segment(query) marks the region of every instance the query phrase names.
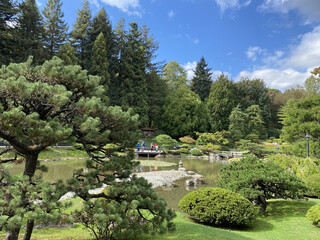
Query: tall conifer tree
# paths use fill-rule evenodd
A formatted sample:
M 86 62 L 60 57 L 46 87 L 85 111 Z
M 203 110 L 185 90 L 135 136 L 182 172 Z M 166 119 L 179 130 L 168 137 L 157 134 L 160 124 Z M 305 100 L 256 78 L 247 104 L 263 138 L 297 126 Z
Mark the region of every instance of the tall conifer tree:
M 131 23 L 130 26 L 131 28 L 128 34 L 127 39 L 124 50 L 121 52 L 120 67 L 120 74 L 122 94 L 121 93 L 122 98 L 121 101 L 122 107 L 126 110 L 131 107 L 135 112 L 139 114 L 140 118 L 140 123 L 142 127 L 148 125 L 148 98 L 147 93 L 146 70 L 146 65 L 145 52 L 141 38 L 141 32 L 139 31 L 137 23 Z
M 75 54 L 75 50 L 74 49 L 71 45 L 70 42 L 68 42 L 60 46 L 59 50 L 57 54 L 58 57 L 64 61 L 64 64 L 69 65 L 76 65 L 78 64 L 78 60 Z
M 101 32 L 98 36 L 95 42 L 92 50 L 92 54 L 90 72 L 93 75 L 97 75 L 101 77 L 101 84 L 105 86 L 105 89 L 108 89 L 110 82 L 110 76 L 108 72 L 108 66 L 109 66 L 107 58 L 107 53 L 105 39 L 103 33 Z
M 191 90 L 199 95 L 202 101 L 204 101 L 209 96 L 212 83 L 211 77 L 212 73 L 210 73 L 211 68 L 208 68 L 208 64 L 206 62 L 204 57 L 201 57 L 200 62 L 198 62 L 196 68 L 194 72 L 194 76 L 191 82 L 191 86 L 192 86 Z
M 19 6 L 19 10 L 18 25 L 17 29 L 18 33 L 19 44 L 18 44 L 16 53 L 17 53 L 19 61 L 25 61 L 30 55 L 34 56 L 34 63 L 37 64 L 42 63 L 45 59 L 45 52 L 43 47 L 44 27 L 43 29 L 42 17 L 36 4 L 35 0 L 24 0 Z
M 63 21 L 64 14 L 61 9 L 63 3 L 59 0 L 48 0 L 43 10 L 44 19 L 45 37 L 45 46 L 47 49 L 49 56 L 50 60 L 58 51 L 60 46 L 65 42 L 67 35 L 68 27 L 64 20 Z
M 72 44 L 76 52 L 77 58 L 78 56 L 79 63 L 83 68 L 88 69 L 88 60 L 89 52 L 88 54 L 89 46 L 89 38 L 88 40 L 91 21 L 91 12 L 89 8 L 89 4 L 88 0 L 83 0 L 82 7 L 82 9 L 78 9 L 77 14 L 78 16 L 75 23 L 73 25 L 73 29 L 70 34 Z
M 1 15 L 0 20 L 0 66 L 4 64 L 4 65 L 8 65 L 12 59 L 12 55 L 14 48 L 14 43 L 15 39 L 13 35 L 14 33 L 14 29 L 12 26 L 16 12 L 17 11 L 12 1 L 13 0 L 1 0 L 0 5 L 0 11 Z

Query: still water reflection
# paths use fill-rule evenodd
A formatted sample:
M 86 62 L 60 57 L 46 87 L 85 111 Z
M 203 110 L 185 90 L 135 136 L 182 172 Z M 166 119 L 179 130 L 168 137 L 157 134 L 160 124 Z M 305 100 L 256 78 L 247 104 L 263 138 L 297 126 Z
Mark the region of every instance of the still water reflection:
M 198 186 L 186 188 L 185 184 L 185 180 L 181 180 L 176 182 L 178 187 L 171 188 L 165 187 L 156 189 L 160 197 L 166 200 L 170 208 L 177 209 L 177 205 L 181 198 L 189 192 L 195 190 L 200 187 L 214 187 L 219 177 L 219 169 L 227 162 L 218 162 L 211 160 L 196 159 L 192 159 L 182 158 L 183 166 L 188 170 L 194 171 L 199 174 L 203 175 L 206 183 Z M 41 163 L 48 167 L 48 172 L 43 173 L 43 178 L 47 181 L 53 182 L 59 179 L 65 180 L 72 177 L 74 170 L 85 167 L 85 159 L 78 159 L 76 160 L 67 160 L 53 161 L 43 162 Z M 164 158 L 159 161 L 172 162 L 177 164 L 171 167 L 159 167 L 155 169 L 158 171 L 165 170 L 178 169 L 178 164 L 181 158 Z M 24 164 L 11 165 L 10 171 L 14 174 L 18 174 L 23 172 Z M 152 167 L 139 167 L 138 170 L 141 171 L 152 171 L 156 168 Z M 143 161 L 147 161 L 147 158 L 138 158 L 137 160 Z M 154 158 L 150 158 L 150 160 L 154 160 Z M 136 169 L 133 170 L 135 173 Z

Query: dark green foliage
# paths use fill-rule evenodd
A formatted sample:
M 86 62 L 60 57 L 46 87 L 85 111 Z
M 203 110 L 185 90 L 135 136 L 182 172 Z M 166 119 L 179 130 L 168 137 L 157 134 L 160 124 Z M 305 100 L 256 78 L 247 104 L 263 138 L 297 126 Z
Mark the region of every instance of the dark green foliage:
M 194 72 L 194 76 L 191 82 L 191 90 L 198 94 L 202 101 L 204 101 L 209 96 L 210 90 L 212 83 L 211 77 L 212 73 L 210 73 L 211 69 L 208 66 L 204 58 L 203 56 L 198 63 Z
M 202 152 L 198 149 L 194 149 L 190 150 L 191 155 L 196 156 L 201 156 L 202 154 Z
M 305 180 L 304 180 L 308 189 L 306 195 L 314 197 L 320 198 L 320 173 L 316 174 L 306 177 Z
M 90 70 L 90 74 L 100 76 L 101 78 L 101 83 L 105 88 L 107 90 L 109 86 L 110 82 L 110 76 L 108 70 L 109 64 L 107 58 L 107 52 L 105 40 L 103 33 L 101 32 L 98 36 L 94 44 L 92 51 L 91 65 Z
M 40 13 L 36 4 L 35 0 L 26 0 L 19 4 L 19 16 L 17 19 L 17 23 L 19 27 L 17 30 L 17 35 L 16 37 L 18 42 L 16 47 L 15 52 L 17 61 L 22 62 L 26 61 L 30 55 L 34 56 L 34 64 L 40 64 L 44 62 L 46 55 L 43 47 L 44 33 L 44 29 L 42 21 L 42 17 Z
M 209 116 L 209 120 L 212 132 L 220 131 L 224 130 L 228 130 L 230 122 L 229 117 L 236 103 L 236 99 L 234 83 L 228 79 L 228 77 L 222 74 L 212 85 L 210 93 L 207 104 L 208 112 Z
M 259 106 L 257 105 L 251 105 L 246 109 L 247 119 L 247 129 L 248 134 L 254 134 L 258 136 L 260 137 L 258 138 L 264 138 L 265 136 L 265 131 L 264 122 L 262 116 L 261 110 Z
M 163 106 L 164 112 L 162 116 L 162 129 L 169 133 L 172 137 L 176 138 L 187 135 L 194 136 L 194 132 L 197 131 L 205 132 L 207 129 L 207 112 L 205 106 L 201 101 L 200 97 L 196 94 L 190 90 L 186 88 L 181 88 L 171 92 L 171 94 L 167 96 L 165 105 Z
M 71 205 L 66 201 L 62 202 L 57 200 L 65 193 L 66 189 L 61 181 L 54 185 L 45 182 L 40 179 L 34 178 L 31 183 L 28 176 L 11 176 L 9 172 L 0 164 L 0 222 L 0 229 L 13 233 L 9 239 L 19 239 L 14 235 L 19 234 L 19 231 L 13 231 L 19 229 L 26 220 L 39 222 L 43 224 L 49 222 L 54 223 L 52 222 L 59 223 L 65 217 L 60 210 Z
M 73 29 L 70 33 L 71 41 L 73 47 L 74 47 L 78 61 L 82 68 L 89 69 L 88 65 L 89 55 L 89 31 L 91 23 L 91 13 L 89 8 L 89 4 L 88 0 L 83 0 L 82 7 L 82 9 L 78 9 L 77 13 L 77 17 L 76 21 L 73 25 Z
M 58 51 L 61 45 L 65 42 L 67 37 L 68 27 L 64 20 L 63 21 L 64 14 L 61 9 L 63 3 L 59 0 L 48 0 L 43 10 L 45 35 L 44 33 L 45 39 L 44 46 L 45 46 L 49 54 L 48 58 L 51 59 Z
M 241 139 L 245 138 L 247 130 L 247 114 L 241 110 L 239 103 L 238 106 L 232 110 L 232 111 L 229 117 L 230 124 L 229 125 L 229 130 L 231 133 L 232 134 L 231 137 L 233 140 L 238 141 Z
M 119 79 L 121 79 L 121 105 L 125 111 L 131 107 L 140 117 L 140 122 L 141 126 L 148 126 L 149 121 L 148 118 L 148 113 L 149 109 L 148 102 L 147 90 L 146 73 L 146 65 L 145 50 L 143 47 L 141 36 L 141 32 L 139 31 L 137 23 L 131 23 L 130 26 L 131 28 L 127 36 L 127 40 L 125 44 L 123 52 L 121 53 L 120 66 L 120 72 Z
M 149 127 L 161 127 L 161 118 L 158 116 L 161 116 L 163 112 L 163 106 L 165 102 L 165 99 L 168 93 L 167 85 L 166 84 L 164 80 L 158 75 L 156 71 L 152 71 L 148 73 L 147 74 L 147 92 L 148 96 L 149 114 L 148 112 L 149 120 Z
M 318 227 L 320 227 L 320 204 L 318 204 L 314 206 L 309 209 L 306 216 L 308 220 L 312 222 L 312 223 Z
M 60 48 L 57 54 L 58 57 L 62 60 L 63 60 L 64 64 L 69 65 L 77 65 L 78 60 L 75 54 L 75 50 L 74 49 L 71 45 L 70 42 L 68 42 L 60 46 Z
M 305 137 L 307 133 L 311 136 L 310 143 L 311 148 L 313 144 L 313 141 L 319 143 L 314 146 L 311 150 L 309 155 L 319 157 L 320 152 L 317 146 L 320 142 L 320 126 L 318 122 L 320 115 L 320 110 L 319 112 L 320 104 L 320 95 L 313 95 L 315 96 L 308 97 L 298 102 L 289 101 L 284 109 L 283 118 L 282 122 L 284 126 L 282 135 L 285 140 L 291 143 L 297 143 L 301 142 L 301 146 L 306 143 Z M 306 149 L 306 147 L 303 147 L 302 150 Z
M 287 172 L 279 166 L 271 162 L 264 162 L 255 157 L 247 157 L 249 158 L 244 158 L 239 161 L 235 161 L 222 168 L 221 173 L 221 178 L 218 183 L 218 186 L 222 187 L 241 194 L 251 201 L 256 201 L 260 206 L 260 213 L 265 211 L 267 204 L 266 200 L 275 198 L 294 199 L 299 199 L 303 197 L 303 194 L 306 188 L 303 182 L 295 175 Z
M 249 134 L 248 134 L 246 138 L 246 139 L 251 141 L 252 142 L 258 143 L 259 142 L 259 138 L 258 135 L 257 135 L 253 133 Z
M 161 134 L 156 137 L 156 141 L 158 142 L 160 147 L 163 147 L 167 149 L 173 149 L 174 145 L 178 143 L 177 142 L 174 138 L 173 140 L 169 135 L 163 134 Z
M 232 192 L 228 190 L 217 188 L 202 188 L 188 194 L 179 202 L 178 207 L 183 211 L 189 214 L 193 218 L 200 222 L 210 224 L 222 226 L 233 226 L 246 225 L 250 223 L 254 220 L 256 215 L 255 210 L 252 204 L 245 198 L 239 194 Z
M 80 221 L 83 225 L 93 232 L 96 239 L 134 239 L 143 233 L 148 233 L 153 234 L 158 233 L 162 234 L 175 229 L 175 225 L 172 223 L 172 219 L 175 217 L 175 213 L 170 209 L 166 212 L 166 203 L 163 199 L 159 199 L 156 192 L 152 189 L 150 184 L 145 179 L 133 177 L 130 182 L 124 181 L 120 183 L 115 183 L 104 190 L 105 197 L 101 197 L 93 201 L 87 201 L 82 209 L 76 213 L 76 219 Z
M 1 12 L 0 22 L 0 66 L 4 65 L 8 65 L 13 59 L 13 53 L 15 46 L 14 28 L 8 24 L 13 21 L 17 12 L 16 6 L 12 0 L 2 0 L 0 3 L 0 14 Z

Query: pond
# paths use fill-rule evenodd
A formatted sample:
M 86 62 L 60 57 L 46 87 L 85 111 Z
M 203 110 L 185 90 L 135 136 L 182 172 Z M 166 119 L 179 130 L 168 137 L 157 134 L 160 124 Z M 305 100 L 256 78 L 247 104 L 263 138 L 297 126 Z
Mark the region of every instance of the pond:
M 158 195 L 166 200 L 169 208 L 177 209 L 177 205 L 181 198 L 187 194 L 188 192 L 196 190 L 199 187 L 216 187 L 216 182 L 219 177 L 219 169 L 227 162 L 216 161 L 212 160 L 196 159 L 192 159 L 176 157 L 169 158 L 163 158 L 157 161 L 162 161 L 175 163 L 176 165 L 169 167 L 157 167 L 156 171 L 178 169 L 178 162 L 182 159 L 184 168 L 195 172 L 204 176 L 205 184 L 193 187 L 186 188 L 185 184 L 185 180 L 180 180 L 175 183 L 179 186 L 172 188 L 165 187 L 161 188 L 157 188 Z M 85 167 L 85 159 L 76 159 L 74 160 L 64 160 L 43 162 L 41 163 L 48 167 L 48 172 L 43 173 L 43 178 L 47 181 L 55 181 L 59 179 L 65 180 L 71 178 L 74 170 L 80 168 Z M 24 164 L 16 164 L 11 166 L 10 170 L 12 174 L 18 174 L 23 172 Z M 141 167 L 141 171 L 154 171 L 156 169 L 154 167 Z M 148 161 L 148 158 L 143 158 L 141 157 L 136 160 L 143 161 Z M 150 158 L 150 160 L 154 160 L 154 158 Z M 140 172 L 140 167 L 138 169 Z

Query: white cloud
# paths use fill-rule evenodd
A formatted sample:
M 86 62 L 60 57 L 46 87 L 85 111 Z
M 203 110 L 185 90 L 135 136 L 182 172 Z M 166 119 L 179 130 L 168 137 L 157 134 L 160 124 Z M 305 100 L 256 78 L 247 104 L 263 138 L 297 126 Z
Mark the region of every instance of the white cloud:
M 197 63 L 198 62 L 194 61 L 192 62 L 188 62 L 184 65 L 183 66 L 187 73 L 187 79 L 190 80 L 192 79 L 194 75 L 194 71 L 196 67 Z
M 242 78 L 247 78 L 251 79 L 258 78 L 263 79 L 267 86 L 267 87 L 272 88 L 283 90 L 299 85 L 303 85 L 306 78 L 310 77 L 310 73 L 311 69 L 309 69 L 306 71 L 300 72 L 291 68 L 281 70 L 277 69 L 268 68 L 264 68 L 264 69 L 253 71 L 252 72 L 248 71 L 244 71 L 240 72 L 236 78 L 236 80 L 240 80 Z
M 141 8 L 139 0 L 101 0 L 102 2 L 111 6 L 119 8 L 122 11 L 129 14 L 134 15 L 141 16 L 142 12 L 142 8 Z
M 175 12 L 171 9 L 168 13 L 168 17 L 171 18 L 173 18 L 175 16 Z
M 283 13 L 288 13 L 293 10 L 296 10 L 307 19 L 307 22 L 312 21 L 320 21 L 320 14 L 319 16 L 320 8 L 320 1 L 318 0 L 264 0 L 264 2 L 260 5 L 258 9 L 264 11 L 273 11 Z
M 254 61 L 259 61 L 260 65 L 256 65 L 252 71 L 247 70 L 240 72 L 236 78 L 238 81 L 241 77 L 256 78 L 261 78 L 266 82 L 267 86 L 283 90 L 298 85 L 303 85 L 306 78 L 310 76 L 310 71 L 319 66 L 320 64 L 320 24 L 311 31 L 296 38 L 299 40 L 298 44 L 291 46 L 287 53 L 278 50 L 273 53 L 268 52 L 267 50 L 257 46 L 249 47 L 246 53 L 248 58 Z
M 100 8 L 100 4 L 99 4 L 98 0 L 89 0 L 90 4 L 94 5 L 95 7 Z
M 199 39 L 195 38 L 197 39 L 193 39 L 195 40 L 193 41 L 196 46 L 199 42 Z
M 220 8 L 223 13 L 226 9 L 231 8 L 236 8 L 238 9 L 242 7 L 250 5 L 251 1 L 252 0 L 215 0 L 216 3 Z

